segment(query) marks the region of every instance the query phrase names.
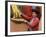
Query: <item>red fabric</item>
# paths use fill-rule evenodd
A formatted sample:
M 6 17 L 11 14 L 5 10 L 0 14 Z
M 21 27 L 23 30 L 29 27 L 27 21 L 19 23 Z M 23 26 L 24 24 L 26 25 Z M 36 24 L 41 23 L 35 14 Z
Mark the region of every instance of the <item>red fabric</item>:
M 24 18 L 28 20 L 31 19 L 32 13 L 32 7 L 30 6 L 23 6 L 22 11 L 26 16 L 23 15 Z
M 24 14 L 22 14 L 22 17 L 25 19 L 29 20 L 33 17 L 32 16 L 30 17 Z
M 34 27 L 38 22 L 39 24 L 39 19 L 37 18 L 35 18 L 32 23 L 31 26 Z
M 27 20 L 31 20 L 32 17 L 32 7 L 31 6 L 23 6 L 22 10 L 23 14 L 22 15 L 25 19 L 27 19 Z M 34 30 L 38 30 L 39 26 L 37 25 L 39 23 L 39 19 L 38 18 L 34 19 L 34 20 L 31 25 L 27 25 L 29 29 L 32 29 L 34 31 Z M 36 26 L 35 28 L 34 26 Z M 34 29 L 32 29 L 34 27 Z M 25 14 L 23 15 L 23 14 Z
M 31 25 L 28 25 L 28 28 L 33 30 L 34 31 L 39 29 L 39 19 L 37 18 L 35 18 Z

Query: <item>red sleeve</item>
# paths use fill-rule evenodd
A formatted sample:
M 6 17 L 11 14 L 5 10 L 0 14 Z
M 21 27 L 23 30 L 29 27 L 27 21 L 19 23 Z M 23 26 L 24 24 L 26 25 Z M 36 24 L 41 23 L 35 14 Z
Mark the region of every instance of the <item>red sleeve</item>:
M 26 15 L 22 14 L 22 17 L 25 19 L 29 20 L 33 17 L 30 17 Z
M 37 18 L 35 19 L 34 20 L 31 25 L 32 27 L 36 26 L 39 22 L 39 19 Z

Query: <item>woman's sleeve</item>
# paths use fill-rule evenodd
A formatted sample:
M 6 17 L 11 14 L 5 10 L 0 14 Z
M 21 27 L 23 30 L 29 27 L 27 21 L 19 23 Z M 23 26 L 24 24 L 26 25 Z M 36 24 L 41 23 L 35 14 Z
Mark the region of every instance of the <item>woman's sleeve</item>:
M 22 17 L 28 20 L 29 20 L 33 17 L 28 17 L 27 15 L 22 14 Z

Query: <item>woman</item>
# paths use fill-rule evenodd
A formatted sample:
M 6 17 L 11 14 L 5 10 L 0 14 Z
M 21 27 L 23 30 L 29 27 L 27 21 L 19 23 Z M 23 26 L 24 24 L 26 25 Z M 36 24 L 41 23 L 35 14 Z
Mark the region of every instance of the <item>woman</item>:
M 31 18 L 29 21 L 25 20 L 27 21 L 23 21 L 27 23 L 28 29 L 28 30 L 32 31 L 36 31 L 39 30 L 39 20 L 38 16 L 37 18 L 38 14 L 34 9 L 32 12 L 32 17 L 29 17 L 29 18 Z M 27 16 L 23 14 L 21 15 L 25 18 L 26 16 L 28 19 L 28 17 L 29 16 Z

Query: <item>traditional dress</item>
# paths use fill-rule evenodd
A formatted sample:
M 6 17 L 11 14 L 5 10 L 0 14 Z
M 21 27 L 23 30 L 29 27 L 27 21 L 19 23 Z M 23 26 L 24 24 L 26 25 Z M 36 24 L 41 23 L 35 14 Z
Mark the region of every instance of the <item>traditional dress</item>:
M 30 6 L 23 6 L 23 8 L 22 13 L 23 11 L 22 17 L 27 20 L 28 20 L 27 25 L 28 29 L 32 31 L 35 31 L 39 29 L 39 25 L 38 22 L 39 24 L 39 19 L 37 17 L 33 17 L 32 14 L 32 7 Z

